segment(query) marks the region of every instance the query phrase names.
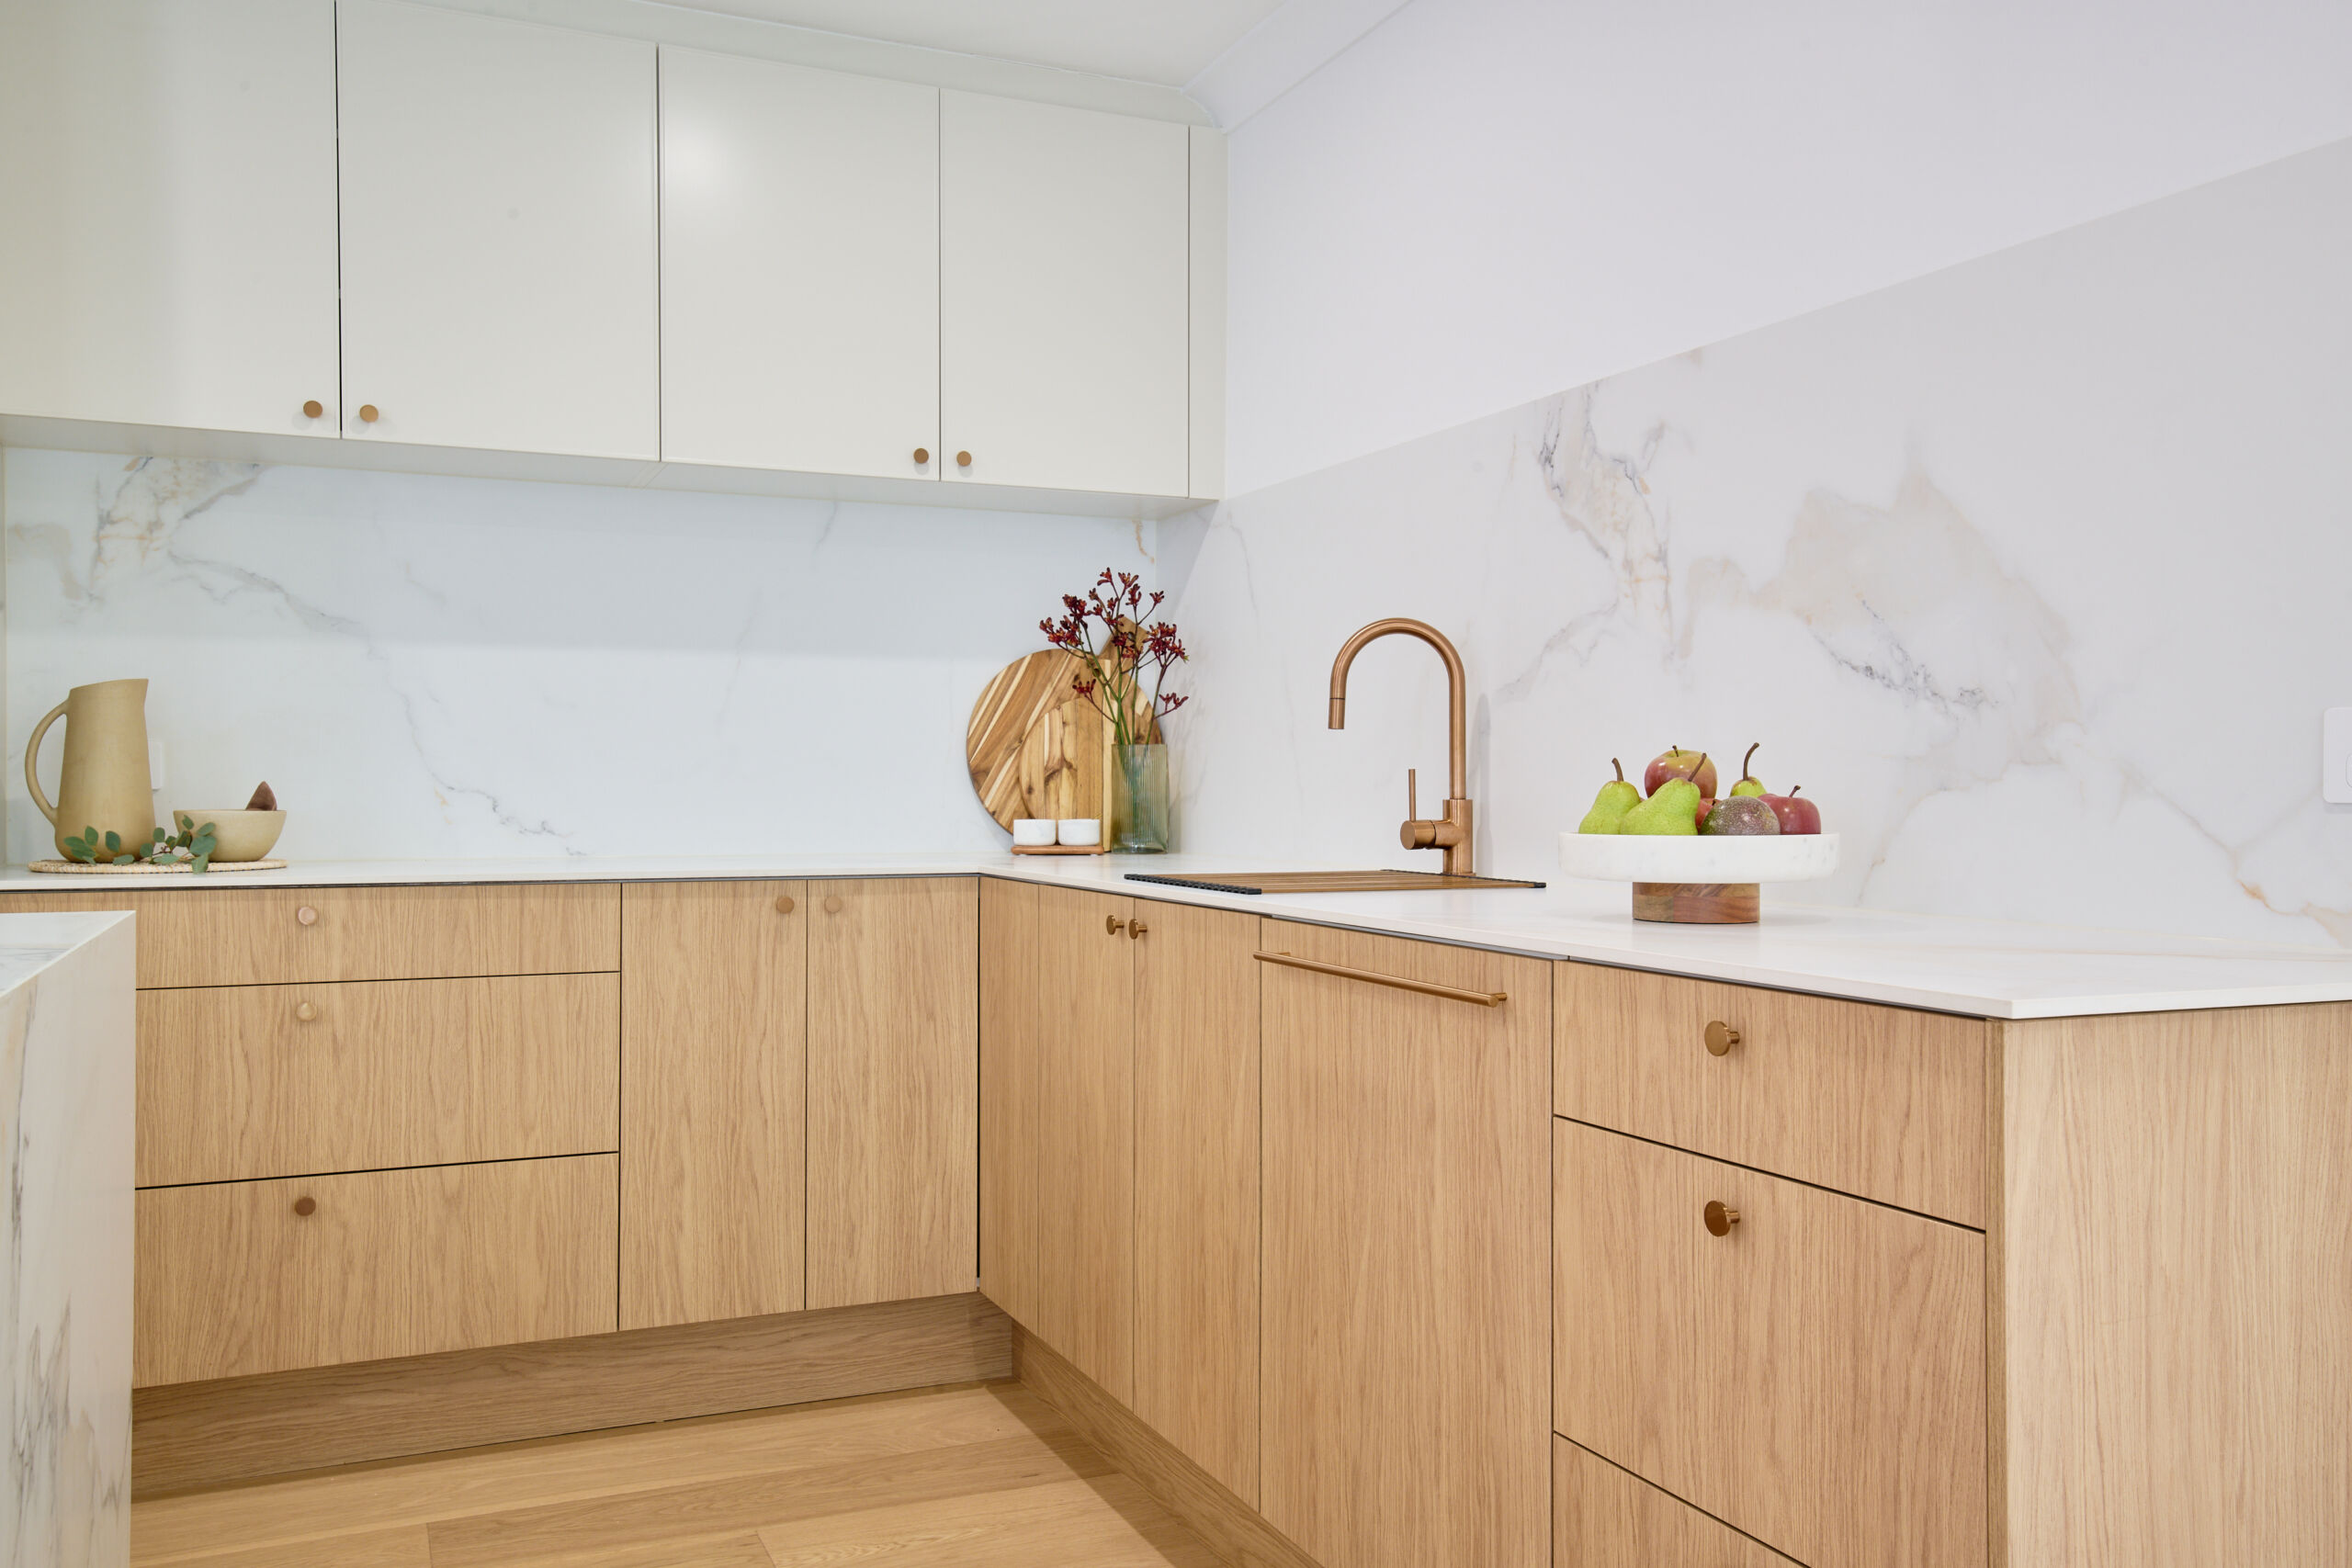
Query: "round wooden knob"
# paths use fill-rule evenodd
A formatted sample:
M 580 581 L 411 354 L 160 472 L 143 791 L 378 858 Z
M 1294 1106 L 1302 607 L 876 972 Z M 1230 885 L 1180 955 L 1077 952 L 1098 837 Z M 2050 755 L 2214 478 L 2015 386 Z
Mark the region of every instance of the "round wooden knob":
M 1113 916 L 1106 916 L 1105 924 L 1106 935 L 1115 935 L 1124 929 L 1124 922 Z
M 298 1199 L 293 1205 L 293 1211 L 299 1215 L 307 1217 L 315 1213 L 317 1206 L 314 1198 L 306 1195 Z
M 793 912 L 796 907 L 795 901 L 790 896 L 778 896 L 775 901 L 775 907 L 778 913 L 788 914 Z
M 300 925 L 307 927 L 315 925 L 319 919 L 318 911 L 312 907 L 306 905 L 299 908 L 296 913 L 296 919 Z
M 913 450 L 913 461 L 918 465 L 927 464 L 930 460 L 930 455 L 927 448 L 918 447 Z
M 959 451 L 956 455 L 956 461 L 959 467 L 968 468 L 972 462 L 971 454 L 967 451 Z
M 374 404 L 363 404 L 358 411 L 358 416 L 362 423 L 376 423 L 379 417 L 379 412 Z
M 1727 1236 L 1732 1227 L 1740 1223 L 1741 1216 L 1738 1210 L 1727 1207 L 1718 1201 L 1709 1201 L 1702 1211 L 1703 1223 L 1711 1235 L 1719 1237 Z
M 1704 1044 L 1710 1054 L 1718 1057 L 1725 1055 L 1740 1043 L 1742 1037 L 1739 1030 L 1720 1021 L 1713 1021 L 1706 1025 L 1703 1034 Z
M 841 912 L 845 903 L 840 895 L 827 895 L 823 901 L 823 907 L 828 914 L 837 914 Z
M 315 1021 L 318 1016 L 318 1010 L 311 1001 L 306 999 L 299 1003 L 295 1010 L 295 1016 L 300 1021 L 308 1022 Z
M 302 412 L 305 417 L 311 419 L 318 419 L 323 415 L 323 406 L 318 400 L 309 400 L 302 404 Z

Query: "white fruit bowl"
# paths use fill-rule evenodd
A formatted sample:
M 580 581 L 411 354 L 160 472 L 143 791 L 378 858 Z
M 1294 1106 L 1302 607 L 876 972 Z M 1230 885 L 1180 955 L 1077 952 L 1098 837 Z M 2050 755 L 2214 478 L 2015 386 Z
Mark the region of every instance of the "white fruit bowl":
M 1559 862 L 1564 872 L 1573 877 L 1630 882 L 1634 919 L 1687 924 L 1751 924 L 1759 919 L 1758 883 L 1810 880 L 1830 874 L 1838 863 L 1839 839 L 1836 834 L 1770 836 L 1668 836 L 1565 833 L 1560 834 Z
M 1565 874 L 1583 878 L 1649 883 L 1702 884 L 1740 884 L 1810 880 L 1833 874 L 1840 858 L 1838 834 L 1739 837 L 1623 835 L 1560 833 L 1559 863 Z

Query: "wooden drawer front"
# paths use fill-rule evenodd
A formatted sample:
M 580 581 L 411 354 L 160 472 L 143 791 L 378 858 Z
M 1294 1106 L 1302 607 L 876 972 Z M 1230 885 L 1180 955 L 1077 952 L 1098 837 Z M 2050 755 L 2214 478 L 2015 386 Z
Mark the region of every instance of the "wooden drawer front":
M 616 1156 L 594 1156 L 142 1190 L 138 1193 L 133 1383 L 147 1386 L 613 1331 L 616 1327 L 617 1181 Z M 307 1216 L 295 1208 L 306 1197 L 316 1206 Z
M 139 995 L 137 1181 L 151 1186 L 613 1151 L 617 1147 L 619 976 L 588 975 L 158 990 Z
M 1986 1027 L 1982 1021 L 1580 964 L 1557 964 L 1555 1109 L 1559 1114 L 1981 1228 L 1987 1223 Z M 1740 1037 L 1718 1056 L 1706 1042 L 1710 1023 L 1727 1025 Z
M 1555 1122 L 1555 1429 L 1567 1438 L 1815 1568 L 1887 1568 L 1984 1562 L 1986 1551 L 1986 1409 L 1984 1237 L 1958 1227 L 1564 1121 Z M 1726 1236 L 1712 1235 L 1702 1216 L 1711 1200 L 1739 1212 Z
M 167 893 L 20 894 L 0 898 L 0 912 L 81 909 L 132 909 L 138 914 L 138 984 L 141 988 L 607 971 L 619 967 L 619 888 L 611 884 L 179 889 Z
M 1554 1562 L 1557 1568 L 1799 1568 L 1792 1561 L 1565 1438 L 1555 1438 L 1554 1485 L 1555 1526 Z

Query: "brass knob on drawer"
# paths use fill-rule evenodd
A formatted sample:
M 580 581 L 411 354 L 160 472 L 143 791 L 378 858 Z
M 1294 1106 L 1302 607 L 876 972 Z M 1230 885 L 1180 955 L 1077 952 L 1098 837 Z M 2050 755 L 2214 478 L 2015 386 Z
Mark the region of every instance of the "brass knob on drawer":
M 914 463 L 920 466 L 927 464 L 930 460 L 930 454 L 927 448 L 919 446 L 913 450 L 912 456 Z
M 967 468 L 972 464 L 972 455 L 967 451 L 958 451 L 956 455 L 956 461 L 959 467 Z
M 1713 1021 L 1706 1025 L 1703 1035 L 1705 1047 L 1712 1055 L 1722 1057 L 1741 1043 L 1742 1036 L 1739 1029 L 1719 1021 Z
M 1116 936 L 1124 928 L 1125 923 L 1114 916 L 1106 916 L 1105 922 L 1106 934 Z
M 1139 919 L 1129 921 L 1128 933 L 1131 940 L 1138 939 L 1148 931 L 1148 928 Z
M 315 1021 L 318 1016 L 318 1010 L 311 1001 L 306 999 L 300 1002 L 295 1010 L 295 1016 L 299 1021 L 308 1022 Z
M 823 901 L 823 906 L 828 914 L 839 914 L 844 907 L 844 901 L 840 895 L 828 895 Z
M 1732 1228 L 1740 1223 L 1741 1216 L 1738 1210 L 1727 1207 L 1718 1201 L 1711 1201 L 1706 1203 L 1702 1212 L 1703 1224 L 1711 1235 L 1719 1237 L 1727 1235 Z
M 796 907 L 795 901 L 790 896 L 778 896 L 775 901 L 775 907 L 777 912 L 784 914 L 791 914 Z
M 295 914 L 299 924 L 307 927 L 315 925 L 319 919 L 318 911 L 312 907 L 305 905 L 299 908 Z
M 357 412 L 361 422 L 373 424 L 379 417 L 379 412 L 374 404 L 363 404 Z
M 314 1198 L 306 1195 L 298 1199 L 292 1206 L 295 1213 L 300 1216 L 307 1217 L 315 1213 L 317 1205 Z
M 323 406 L 318 400 L 308 400 L 301 405 L 301 412 L 305 417 L 316 420 L 323 415 Z

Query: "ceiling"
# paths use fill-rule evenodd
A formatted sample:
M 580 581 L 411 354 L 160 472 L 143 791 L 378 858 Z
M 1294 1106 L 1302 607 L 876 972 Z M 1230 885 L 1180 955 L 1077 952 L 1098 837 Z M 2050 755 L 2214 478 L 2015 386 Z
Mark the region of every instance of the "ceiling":
M 1283 5 L 1283 0 L 669 0 L 674 6 L 960 53 L 1022 62 L 1181 88 Z

